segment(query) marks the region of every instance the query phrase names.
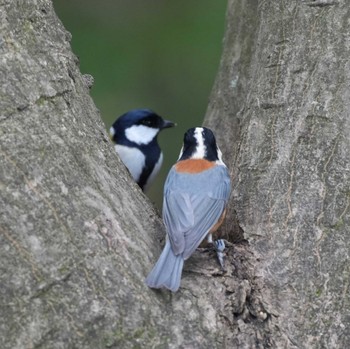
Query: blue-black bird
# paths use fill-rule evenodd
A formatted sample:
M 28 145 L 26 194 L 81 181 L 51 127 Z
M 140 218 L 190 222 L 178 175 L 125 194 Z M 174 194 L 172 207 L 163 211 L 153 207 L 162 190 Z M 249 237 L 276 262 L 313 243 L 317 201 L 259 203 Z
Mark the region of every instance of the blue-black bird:
M 159 171 L 163 161 L 163 155 L 157 141 L 157 135 L 161 130 L 175 126 L 175 123 L 164 119 L 151 110 L 147 109 L 136 109 L 127 112 L 118 118 L 114 123 L 110 129 L 111 138 L 115 144 L 115 148 L 121 159 L 135 180 L 143 191 L 147 190 Z

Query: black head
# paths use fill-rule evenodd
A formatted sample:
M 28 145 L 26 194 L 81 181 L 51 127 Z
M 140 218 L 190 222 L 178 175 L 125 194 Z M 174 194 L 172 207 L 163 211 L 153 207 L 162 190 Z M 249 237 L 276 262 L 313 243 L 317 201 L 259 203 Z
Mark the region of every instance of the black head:
M 175 123 L 164 119 L 153 111 L 148 109 L 136 109 L 127 112 L 118 118 L 111 127 L 110 132 L 112 140 L 118 143 L 125 139 L 138 144 L 147 143 L 154 139 L 161 130 L 167 128 L 175 126 Z M 128 131 L 130 135 L 128 136 Z
M 218 147 L 216 143 L 215 137 L 213 133 L 210 129 L 203 127 L 190 128 L 185 134 L 184 137 L 183 147 L 180 154 L 179 160 L 192 159 L 205 159 L 211 161 L 221 161 L 221 152 Z

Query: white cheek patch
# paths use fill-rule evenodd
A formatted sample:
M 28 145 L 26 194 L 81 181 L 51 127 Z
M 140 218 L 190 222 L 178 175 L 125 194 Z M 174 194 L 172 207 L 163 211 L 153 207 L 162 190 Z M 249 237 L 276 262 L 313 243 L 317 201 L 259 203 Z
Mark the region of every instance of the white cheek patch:
M 130 172 L 132 176 L 137 183 L 144 167 L 145 163 L 145 158 L 144 154 L 138 149 L 136 148 L 132 148 L 125 146 L 116 144 L 115 148 L 121 159 Z
M 204 158 L 206 155 L 206 147 L 204 143 L 203 134 L 203 128 L 199 127 L 197 127 L 196 129 L 195 127 L 194 137 L 196 138 L 197 144 L 196 150 L 194 154 L 193 154 L 191 158 L 200 159 Z
M 218 159 L 216 162 L 218 165 L 222 165 L 226 166 L 222 159 L 222 153 L 219 147 L 217 145 L 217 149 Z
M 149 127 L 142 125 L 135 125 L 130 127 L 125 130 L 125 135 L 128 140 L 133 142 L 139 145 L 143 144 L 147 144 L 153 140 L 155 138 L 159 131 L 159 129 Z
M 181 157 L 182 157 L 183 153 L 183 152 L 183 145 L 180 151 L 180 153 L 178 159 L 179 161 Z
M 115 131 L 113 127 L 111 127 L 109 131 L 111 137 L 114 137 L 115 133 Z

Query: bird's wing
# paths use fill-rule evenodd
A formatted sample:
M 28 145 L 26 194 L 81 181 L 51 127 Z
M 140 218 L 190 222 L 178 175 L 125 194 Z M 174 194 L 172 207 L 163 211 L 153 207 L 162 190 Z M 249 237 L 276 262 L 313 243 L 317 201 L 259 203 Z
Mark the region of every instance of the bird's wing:
M 186 259 L 191 255 L 219 219 L 224 211 L 230 192 L 230 180 L 226 168 L 222 166 L 212 171 L 209 178 L 204 174 L 189 175 L 177 174 L 174 171 L 170 172 L 165 187 L 165 191 L 163 207 L 163 218 L 173 250 L 175 254 L 183 253 L 183 257 Z M 182 181 L 185 183 L 183 186 Z
M 226 202 L 223 200 L 214 199 L 210 197 L 204 197 L 201 195 L 192 198 L 192 204 L 194 215 L 196 218 L 193 226 L 189 230 L 185 232 L 185 247 L 183 255 L 184 259 L 188 259 L 202 241 L 207 235 L 211 229 L 219 220 L 226 206 Z
M 163 205 L 163 218 L 171 244 L 174 253 L 177 255 L 181 253 L 185 250 L 185 232 L 193 227 L 195 221 L 194 214 L 191 202 L 190 197 L 187 193 L 169 190 L 167 194 L 164 198 Z

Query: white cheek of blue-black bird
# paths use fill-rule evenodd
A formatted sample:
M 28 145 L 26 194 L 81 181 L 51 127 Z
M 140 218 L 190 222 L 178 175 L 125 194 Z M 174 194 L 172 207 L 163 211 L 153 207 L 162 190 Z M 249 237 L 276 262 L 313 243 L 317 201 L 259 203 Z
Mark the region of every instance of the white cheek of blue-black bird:
M 115 144 L 115 149 L 124 164 L 128 169 L 135 182 L 137 182 L 141 175 L 145 166 L 146 162 L 146 155 L 138 148 L 119 144 Z M 130 127 L 125 130 L 125 135 L 128 140 L 140 146 L 148 144 L 156 137 L 160 130 L 149 127 L 142 125 L 135 125 Z M 161 167 L 163 162 L 163 153 L 161 152 L 158 160 L 155 165 L 143 190 L 146 191 L 153 182 Z M 114 130 L 111 126 L 110 133 L 112 137 L 114 134 Z
M 166 228 L 167 236 L 164 248 L 158 260 L 146 279 L 146 284 L 151 288 L 165 288 L 173 292 L 177 291 L 180 286 L 184 261 L 190 257 L 205 238 L 211 241 L 211 236 L 219 227 L 224 219 L 231 188 L 230 178 L 228 170 L 222 159 L 222 154 L 216 143 L 214 135 L 211 130 L 203 127 L 191 128 L 185 133 L 183 146 L 178 160 L 171 169 L 165 182 L 163 204 L 163 220 Z M 224 244 L 223 240 L 219 239 L 214 242 L 214 247 L 217 247 L 218 258 L 222 267 L 224 262 L 222 260 Z

